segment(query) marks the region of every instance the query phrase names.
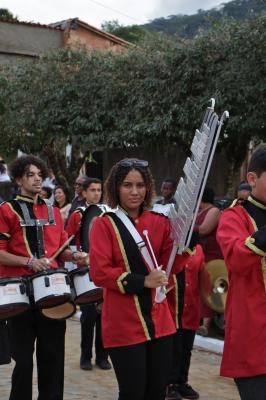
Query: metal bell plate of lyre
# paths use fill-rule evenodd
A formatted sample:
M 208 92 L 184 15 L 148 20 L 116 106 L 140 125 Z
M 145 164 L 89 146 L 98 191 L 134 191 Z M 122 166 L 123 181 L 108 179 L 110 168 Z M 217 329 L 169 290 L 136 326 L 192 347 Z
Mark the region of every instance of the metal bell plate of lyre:
M 169 216 L 171 220 L 173 240 L 178 244 L 178 253 L 180 254 L 188 247 L 195 223 L 200 203 L 206 184 L 210 168 L 218 141 L 221 130 L 225 120 L 230 117 L 228 111 L 225 111 L 220 119 L 214 111 L 215 100 L 211 98 L 211 106 L 207 108 L 202 123 L 201 128 L 197 129 L 191 147 L 191 157 L 187 157 L 183 170 L 185 176 L 180 178 L 174 197 L 176 201 L 176 205 L 171 205 Z

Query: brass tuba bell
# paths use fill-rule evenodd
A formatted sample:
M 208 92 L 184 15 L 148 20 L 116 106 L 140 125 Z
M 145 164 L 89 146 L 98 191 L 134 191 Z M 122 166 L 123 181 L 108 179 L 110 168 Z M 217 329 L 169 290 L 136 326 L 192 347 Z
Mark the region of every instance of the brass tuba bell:
M 202 298 L 205 304 L 213 310 L 219 313 L 223 313 L 224 311 L 228 289 L 228 275 L 226 267 L 224 260 L 220 259 L 218 259 L 207 262 L 200 276 L 200 290 Z

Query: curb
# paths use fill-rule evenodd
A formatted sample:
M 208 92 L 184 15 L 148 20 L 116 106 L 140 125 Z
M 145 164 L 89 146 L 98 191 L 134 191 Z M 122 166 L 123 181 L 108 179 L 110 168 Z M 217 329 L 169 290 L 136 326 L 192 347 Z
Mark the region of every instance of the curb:
M 196 335 L 195 337 L 194 346 L 197 348 L 205 350 L 211 352 L 221 355 L 222 355 L 223 352 L 224 342 L 225 341 L 217 339 L 208 337 L 203 337 L 199 335 Z

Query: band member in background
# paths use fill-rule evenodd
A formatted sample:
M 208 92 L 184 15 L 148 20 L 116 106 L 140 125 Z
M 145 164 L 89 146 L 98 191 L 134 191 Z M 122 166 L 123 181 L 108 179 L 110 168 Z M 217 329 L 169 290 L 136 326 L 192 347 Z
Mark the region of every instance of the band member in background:
M 71 203 L 69 201 L 69 194 L 66 188 L 62 187 L 64 186 L 57 186 L 55 187 L 54 192 L 54 205 L 58 207 L 60 209 L 60 213 L 64 223 L 65 225 L 68 218 L 69 212 L 69 211 L 71 207 Z
M 167 297 L 170 309 L 176 325 L 177 331 L 174 337 L 174 345 L 172 361 L 172 368 L 170 374 L 166 398 L 168 400 L 195 399 L 199 399 L 199 393 L 194 390 L 188 383 L 188 379 L 191 357 L 196 331 L 198 329 L 200 321 L 200 299 L 199 276 L 204 267 L 204 255 L 200 245 L 196 245 L 195 249 L 181 271 L 175 275 L 171 275 L 171 279 L 168 286 L 174 288 L 168 292 Z
M 82 186 L 85 182 L 87 178 L 88 177 L 84 175 L 82 176 L 78 176 L 75 181 L 74 187 L 75 191 L 75 196 L 71 203 L 71 206 L 68 214 L 68 218 L 69 218 L 76 208 L 84 206 L 86 201 L 82 194 L 83 190 L 83 186 Z
M 92 357 L 92 352 L 94 333 L 94 327 L 95 329 L 95 348 L 96 364 L 102 369 L 107 370 L 111 368 L 111 366 L 108 360 L 108 352 L 103 347 L 101 329 L 101 314 L 96 304 L 85 305 L 80 306 L 81 312 L 80 322 L 81 324 L 81 347 L 80 368 L 84 370 L 92 370 L 92 365 L 91 361 Z M 102 181 L 96 178 L 87 178 L 83 186 L 83 191 L 82 195 L 86 201 L 84 207 L 78 207 L 72 214 L 69 219 L 66 229 L 68 236 L 75 235 L 75 243 L 78 249 L 80 249 L 80 226 L 83 213 L 87 207 L 93 204 L 97 204 L 100 202 L 102 195 Z
M 213 189 L 207 186 L 204 190 L 197 217 L 195 226 L 194 231 L 198 232 L 199 236 L 199 243 L 201 244 L 204 254 L 206 262 L 216 259 L 224 259 L 219 245 L 216 239 L 216 233 L 219 220 L 221 215 L 221 211 L 214 204 L 215 193 Z M 208 336 L 211 322 L 215 312 L 211 309 L 201 301 L 201 312 L 202 324 L 198 329 L 197 333 L 203 336 Z
M 16 159 L 9 167 L 10 175 L 20 189 L 20 194 L 13 200 L 3 203 L 0 207 L 0 277 L 28 277 L 35 273 L 51 268 L 58 268 L 57 260 L 49 261 L 51 257 L 67 239 L 67 235 L 63 228 L 63 223 L 59 209 L 45 203 L 39 195 L 41 192 L 43 179 L 47 176 L 47 168 L 43 161 L 33 155 L 28 155 Z M 12 375 L 12 384 L 10 400 L 32 400 L 32 382 L 34 343 L 36 339 L 36 356 L 37 360 L 39 400 L 63 400 L 64 368 L 64 349 L 65 321 L 49 319 L 45 317 L 35 308 L 24 313 L 12 318 L 8 322 L 10 334 L 11 355 L 16 363 Z M 85 260 L 85 253 L 73 253 L 67 248 L 59 257 L 61 261 L 67 260 L 77 262 Z M 41 227 L 37 224 L 32 226 L 35 221 L 42 222 L 46 221 L 46 225 Z M 21 226 L 24 221 L 26 226 Z
M 96 285 L 104 288 L 104 298 L 102 314 L 103 337 L 104 345 L 108 350 L 115 372 L 119 387 L 119 400 L 164 400 L 167 380 L 169 373 L 169 362 L 172 352 L 173 333 L 176 331 L 166 298 L 160 303 L 155 302 L 156 288 L 167 284 L 168 280 L 164 271 L 159 268 L 151 269 L 146 262 L 149 257 L 143 258 L 145 250 L 152 255 L 148 241 L 148 237 L 158 264 L 165 270 L 173 244 L 171 237 L 169 220 L 164 216 L 148 211 L 151 206 L 154 189 L 154 183 L 147 161 L 135 159 L 124 159 L 115 164 L 112 168 L 105 184 L 105 203 L 113 209 L 118 208 L 117 212 L 110 212 L 101 217 L 96 218 L 92 226 L 90 234 L 90 266 L 92 278 Z M 176 256 L 173 271 L 177 272 L 182 266 L 188 256 Z M 139 248 L 132 236 L 132 231 L 140 237 Z
M 161 191 L 162 199 L 157 201 L 156 200 L 156 204 L 161 204 L 163 205 L 172 203 L 176 204 L 176 202 L 174 198 L 174 195 L 177 187 L 177 183 L 175 180 L 171 179 L 165 179 L 162 183 L 161 187 Z
M 221 217 L 217 233 L 217 238 L 223 252 L 226 266 L 228 270 L 229 286 L 225 311 L 225 336 L 224 349 L 221 367 L 221 375 L 234 378 L 242 400 L 265 400 L 266 396 L 266 279 L 265 259 L 266 255 L 266 144 L 262 144 L 253 153 L 248 166 L 247 181 L 251 187 L 251 196 L 240 205 L 237 204 L 225 210 Z

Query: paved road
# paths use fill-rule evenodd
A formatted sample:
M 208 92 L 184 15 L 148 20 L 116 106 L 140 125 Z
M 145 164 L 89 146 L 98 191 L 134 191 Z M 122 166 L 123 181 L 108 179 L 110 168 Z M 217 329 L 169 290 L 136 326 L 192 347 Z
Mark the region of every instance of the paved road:
M 79 347 L 80 335 L 80 326 L 78 321 L 68 320 L 67 325 L 66 350 L 65 385 L 65 395 L 64 400 L 117 400 L 117 386 L 113 371 L 103 371 L 96 367 L 91 371 L 84 371 L 79 369 L 79 361 L 80 351 Z M 218 355 L 197 349 L 195 349 L 193 354 L 190 377 L 190 382 L 195 389 L 199 391 L 201 400 L 240 400 L 233 383 L 230 379 L 226 379 L 219 377 L 219 368 L 221 357 Z M 8 400 L 10 387 L 10 379 L 13 363 L 12 364 L 0 366 L 0 400 Z M 33 400 L 37 399 L 36 382 L 36 370 L 34 376 L 34 395 Z M 21 400 L 24 400 L 22 395 Z

